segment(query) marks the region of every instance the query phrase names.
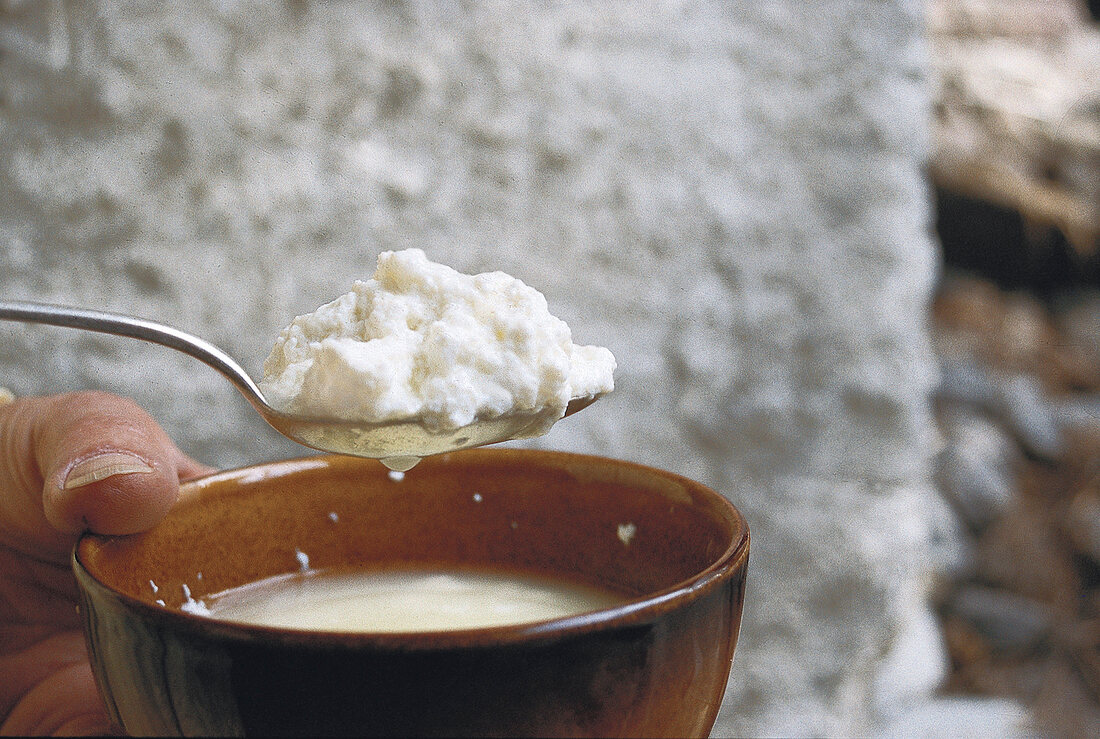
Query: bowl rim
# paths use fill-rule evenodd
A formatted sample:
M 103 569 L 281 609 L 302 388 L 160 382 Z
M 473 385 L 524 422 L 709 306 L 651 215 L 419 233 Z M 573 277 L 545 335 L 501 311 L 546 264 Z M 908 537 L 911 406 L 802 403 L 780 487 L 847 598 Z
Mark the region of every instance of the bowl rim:
M 71 565 L 80 588 L 111 598 L 140 615 L 184 632 L 199 632 L 211 639 L 321 648 L 374 648 L 401 651 L 429 651 L 445 649 L 543 643 L 563 640 L 594 632 L 644 625 L 709 594 L 747 565 L 750 545 L 749 527 L 744 516 L 727 498 L 706 485 L 676 473 L 630 461 L 596 455 L 528 448 L 469 449 L 454 453 L 466 457 L 499 455 L 518 461 L 556 460 L 558 468 L 571 461 L 582 464 L 605 463 L 660 477 L 703 494 L 732 522 L 732 542 L 701 571 L 664 589 L 631 598 L 615 606 L 559 618 L 518 624 L 464 629 L 405 632 L 344 632 L 295 629 L 224 620 L 155 605 L 122 593 L 99 580 L 81 561 L 81 550 L 94 543 L 127 537 L 84 532 L 71 551 Z M 366 460 L 338 455 L 317 455 L 250 465 L 213 473 L 181 483 L 181 493 L 176 505 L 193 505 L 208 487 L 226 481 L 267 479 L 336 465 L 359 464 Z

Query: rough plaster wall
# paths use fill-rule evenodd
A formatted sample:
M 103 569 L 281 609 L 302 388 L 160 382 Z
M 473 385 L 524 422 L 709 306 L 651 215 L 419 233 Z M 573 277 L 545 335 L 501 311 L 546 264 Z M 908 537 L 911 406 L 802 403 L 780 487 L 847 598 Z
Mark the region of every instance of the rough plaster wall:
M 371 273 L 378 251 L 415 245 L 463 271 L 505 270 L 541 289 L 581 342 L 609 345 L 620 361 L 616 394 L 557 428 L 538 445 L 631 458 L 695 477 L 726 493 L 747 513 L 754 534 L 747 612 L 729 694 L 715 733 L 858 734 L 925 696 L 938 678 L 942 653 L 920 597 L 930 427 L 925 400 L 933 375 L 923 315 L 935 267 L 923 178 L 926 101 L 918 3 L 865 1 L 732 3 L 702 1 L 625 3 L 394 2 L 380 5 L 292 3 L 7 3 L 0 24 L 0 296 L 110 308 L 158 319 L 202 334 L 257 371 L 279 328 Z M 63 330 L 1 325 L 0 378 L 23 395 L 95 386 L 134 396 L 164 423 L 185 450 L 214 465 L 229 466 L 302 453 L 261 426 L 225 381 L 192 360 L 155 347 Z

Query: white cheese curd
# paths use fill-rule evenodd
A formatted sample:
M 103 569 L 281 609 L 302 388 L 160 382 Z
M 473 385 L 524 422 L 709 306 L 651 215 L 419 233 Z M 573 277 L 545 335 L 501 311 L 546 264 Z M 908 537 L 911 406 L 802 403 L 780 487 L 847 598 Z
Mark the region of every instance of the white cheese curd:
M 380 253 L 373 278 L 355 282 L 352 291 L 306 315 L 298 316 L 281 334 L 265 364 L 261 389 L 272 406 L 294 414 L 378 423 L 411 419 L 433 432 L 455 431 L 476 421 L 520 413 L 538 413 L 547 420 L 524 431 L 524 436 L 544 435 L 563 414 L 570 399 L 612 391 L 615 359 L 607 348 L 574 345 L 567 324 L 550 314 L 543 294 L 500 271 L 470 276 L 432 261 L 419 248 Z

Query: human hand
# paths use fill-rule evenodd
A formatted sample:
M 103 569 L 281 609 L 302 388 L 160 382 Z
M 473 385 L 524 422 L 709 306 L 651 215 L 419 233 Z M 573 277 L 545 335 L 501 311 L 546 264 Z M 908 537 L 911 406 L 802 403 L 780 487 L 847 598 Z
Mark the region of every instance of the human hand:
M 84 392 L 27 399 L 7 403 L 0 397 L 0 735 L 105 733 L 112 729 L 94 683 L 76 609 L 78 596 L 70 565 L 71 549 L 85 529 L 107 534 L 133 533 L 149 528 L 162 518 L 177 498 L 179 482 L 211 471 L 182 454 L 155 421 L 132 401 L 102 392 Z

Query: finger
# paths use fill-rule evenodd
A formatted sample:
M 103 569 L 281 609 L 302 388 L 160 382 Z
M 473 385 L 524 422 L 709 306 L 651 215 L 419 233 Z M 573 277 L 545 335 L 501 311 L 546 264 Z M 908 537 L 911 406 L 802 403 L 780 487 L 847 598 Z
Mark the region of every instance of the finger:
M 101 699 L 97 691 L 90 666 L 87 661 L 79 661 L 50 673 L 23 695 L 0 727 L 0 734 L 14 736 L 104 735 L 111 732 L 111 726 Z
M 46 517 L 61 532 L 77 532 L 87 529 L 106 534 L 125 534 L 143 530 L 160 520 L 177 498 L 181 464 L 191 468 L 184 456 L 157 423 L 133 401 L 102 393 L 79 393 L 55 398 L 38 431 L 36 453 L 43 476 L 43 505 Z
M 205 468 L 184 456 L 154 420 L 131 400 L 100 392 L 81 392 L 64 395 L 21 399 L 0 409 L 0 485 L 13 493 L 0 498 L 0 532 L 12 533 L 25 544 L 40 544 L 43 555 L 66 553 L 75 535 L 86 529 L 108 534 L 124 534 L 144 530 L 163 517 L 177 497 L 180 478 L 202 473 Z
M 180 482 L 189 480 L 215 472 L 216 468 L 200 463 L 180 452 L 180 458 L 177 464 L 177 468 L 178 478 Z

